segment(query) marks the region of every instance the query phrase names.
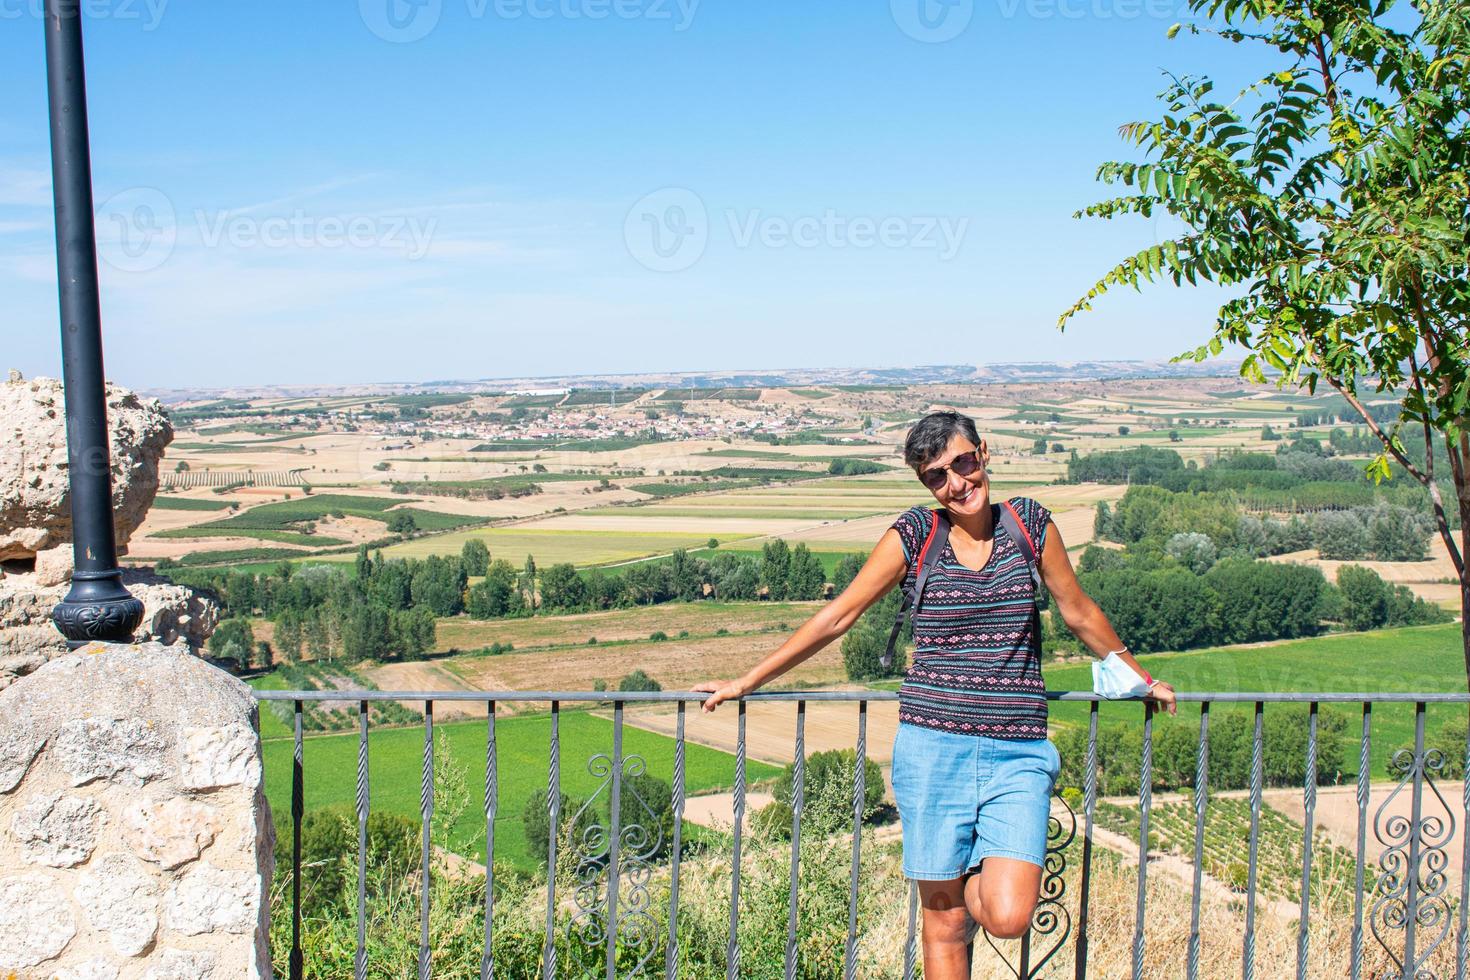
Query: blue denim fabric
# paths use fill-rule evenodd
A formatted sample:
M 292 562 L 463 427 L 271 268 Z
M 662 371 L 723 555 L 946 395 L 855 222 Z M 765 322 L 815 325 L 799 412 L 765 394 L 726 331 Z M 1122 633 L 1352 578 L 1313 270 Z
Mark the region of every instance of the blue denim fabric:
M 903 863 L 905 877 L 918 880 L 946 880 L 958 878 L 989 856 L 1014 858 L 1044 865 L 1051 794 L 1060 769 L 1059 753 L 1049 739 L 1005 739 L 950 733 L 900 722 L 893 746 L 891 783 L 902 823 Z

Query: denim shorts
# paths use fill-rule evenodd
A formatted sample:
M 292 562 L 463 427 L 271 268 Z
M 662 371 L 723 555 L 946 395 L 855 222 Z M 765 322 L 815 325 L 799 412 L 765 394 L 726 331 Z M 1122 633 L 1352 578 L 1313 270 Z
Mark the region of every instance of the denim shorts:
M 961 877 L 988 856 L 1009 857 L 1044 866 L 1051 796 L 1060 768 L 1060 755 L 1047 738 L 1019 740 L 951 733 L 900 722 L 893 746 L 891 783 L 902 823 L 903 870 L 906 878 L 918 880 L 948 880 Z

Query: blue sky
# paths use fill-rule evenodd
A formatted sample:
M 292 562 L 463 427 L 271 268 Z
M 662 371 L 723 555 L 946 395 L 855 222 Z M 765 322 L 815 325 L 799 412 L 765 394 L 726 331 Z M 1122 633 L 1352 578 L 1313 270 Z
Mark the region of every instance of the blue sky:
M 137 0 L 84 0 L 107 365 L 113 379 L 138 387 L 476 378 L 543 374 L 1170 357 L 1206 337 L 1217 297 L 1204 290 L 1117 294 L 1061 335 L 1054 320 L 1113 260 L 1172 228 L 1076 221 L 1070 214 L 1104 193 L 1092 178 L 1098 162 L 1125 154 L 1117 125 L 1153 114 L 1164 68 L 1244 82 L 1252 67 L 1220 40 L 1164 34 L 1185 13 L 1175 0 Z M 40 0 L 0 0 L 0 293 L 6 322 L 5 365 L 33 374 L 59 371 Z

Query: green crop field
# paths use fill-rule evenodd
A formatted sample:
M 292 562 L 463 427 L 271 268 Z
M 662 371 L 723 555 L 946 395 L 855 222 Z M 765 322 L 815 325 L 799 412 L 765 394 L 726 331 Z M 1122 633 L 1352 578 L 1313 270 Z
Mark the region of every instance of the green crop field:
M 387 511 L 402 504 L 415 502 L 413 498 L 398 499 L 335 494 L 317 494 L 254 507 L 235 516 L 202 524 L 156 532 L 153 536 L 179 538 L 218 536 L 242 536 L 287 543 L 322 546 L 347 544 L 344 540 L 301 533 L 298 525 L 311 521 L 319 521 L 334 513 L 386 522 L 389 518 Z M 394 513 L 409 512 L 420 530 L 449 530 L 483 522 L 484 518 L 466 515 L 458 515 L 402 506 Z
M 1261 692 L 1305 691 L 1322 692 L 1453 692 L 1465 690 L 1463 651 L 1458 623 L 1327 636 L 1256 647 L 1221 648 L 1141 657 L 1142 664 L 1155 676 L 1166 680 L 1181 690 Z M 1413 706 L 1405 705 L 1377 705 L 1373 710 L 1374 778 L 1384 778 L 1383 761 L 1394 749 L 1413 742 Z M 1043 672 L 1048 690 L 1091 690 L 1090 664 L 1044 666 Z M 1051 717 L 1056 724 L 1087 725 L 1087 704 L 1052 702 Z M 1426 729 L 1431 733 L 1453 716 L 1464 717 L 1465 706 L 1431 705 L 1426 708 Z M 1102 705 L 1099 720 L 1139 720 L 1142 709 L 1132 704 Z M 1325 706 L 1321 708 L 1350 715 L 1349 732 L 1354 738 L 1361 730 L 1361 705 Z M 1174 719 L 1160 717 L 1156 723 L 1199 725 L 1199 707 L 1188 703 Z M 1251 704 L 1212 706 L 1212 717 L 1231 711 L 1252 711 Z M 1347 753 L 1355 764 L 1356 748 Z
M 520 813 L 530 798 L 546 799 L 551 715 L 541 713 L 499 718 L 496 724 L 500 805 L 495 823 L 497 856 L 529 871 L 537 862 L 527 849 Z M 421 727 L 374 730 L 369 739 L 369 766 L 372 810 L 418 818 L 424 739 Z M 435 724 L 436 752 L 447 753 L 465 777 L 469 804 L 450 832 L 450 846 L 455 852 L 484 860 L 484 820 L 481 804 L 486 766 L 486 723 L 476 721 Z M 353 806 L 358 739 L 356 734 L 312 737 L 303 740 L 304 801 L 307 810 L 331 806 Z M 612 751 L 612 723 L 585 710 L 561 712 L 559 732 L 562 791 L 575 798 L 586 798 L 599 784 L 586 768 L 591 756 Z M 290 813 L 293 743 L 287 734 L 269 726 L 262 711 L 265 786 L 274 812 Z M 691 795 L 728 789 L 734 785 L 734 757 L 693 743 L 686 746 L 686 791 Z M 623 738 L 624 754 L 642 756 L 652 775 L 671 782 L 675 742 L 671 739 L 625 725 Z M 776 767 L 747 761 L 747 780 L 754 781 L 777 776 Z
M 709 533 L 548 530 L 533 530 L 517 527 L 460 531 L 412 540 L 383 549 L 385 556 L 393 558 L 459 554 L 466 539 L 472 537 L 484 540 L 494 558 L 504 558 L 519 566 L 529 553 L 541 567 L 567 562 L 580 566 L 602 565 L 665 554 L 681 548 L 690 549 L 704 546 L 710 537 Z M 336 560 L 351 561 L 354 555 L 331 556 Z M 727 534 L 721 540 L 737 540 Z M 631 513 L 620 508 L 617 513 Z
M 161 510 L 196 511 L 218 511 L 226 509 L 231 505 L 226 501 L 176 497 L 161 495 L 155 498 L 152 507 Z

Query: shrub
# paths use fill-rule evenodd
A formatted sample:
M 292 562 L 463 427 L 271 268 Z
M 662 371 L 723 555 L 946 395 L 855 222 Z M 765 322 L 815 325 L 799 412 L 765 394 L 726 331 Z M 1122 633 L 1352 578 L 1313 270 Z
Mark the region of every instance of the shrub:
M 642 670 L 638 669 L 626 675 L 620 680 L 618 690 L 622 692 L 657 692 L 662 690 L 662 686 Z
M 825 835 L 851 829 L 853 813 L 853 795 L 857 760 L 856 751 L 846 749 L 817 752 L 805 759 L 803 820 L 802 831 Z M 795 762 L 787 766 L 773 788 L 773 802 L 760 810 L 754 817 L 761 830 L 779 838 L 789 838 L 792 816 L 791 804 L 794 790 Z M 865 774 L 863 820 L 868 822 L 882 807 L 885 786 L 881 768 L 871 759 L 864 759 Z

